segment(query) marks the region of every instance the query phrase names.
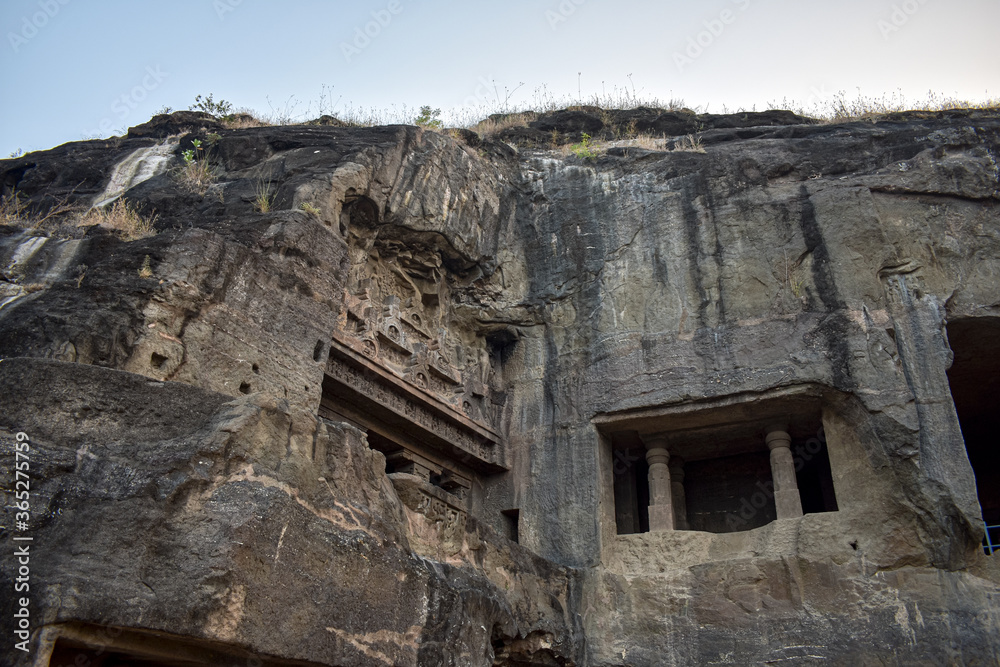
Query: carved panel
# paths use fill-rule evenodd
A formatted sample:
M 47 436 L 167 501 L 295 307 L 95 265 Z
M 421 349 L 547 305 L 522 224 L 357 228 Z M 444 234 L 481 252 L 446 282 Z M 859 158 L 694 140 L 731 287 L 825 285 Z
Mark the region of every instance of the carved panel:
M 425 304 L 414 283 L 398 280 L 395 276 L 404 275 L 399 268 L 382 260 L 368 262 L 358 269 L 353 288 L 345 290 L 344 307 L 332 339 L 362 354 L 396 376 L 489 429 L 496 427 L 493 411 L 490 406 L 488 385 L 484 382 L 491 372 L 483 338 L 473 337 L 475 349 L 461 342 L 445 328 L 434 325 L 449 318 L 449 304 L 432 295 Z M 403 299 L 398 293 L 406 289 L 415 293 Z
M 423 391 L 419 372 L 412 383 L 406 382 L 353 351 L 342 347 L 335 341 L 331 347 L 331 355 L 327 365 L 327 375 L 348 391 L 347 399 L 364 408 L 366 413 L 374 414 L 377 408 L 383 412 L 381 422 L 393 421 L 412 431 L 415 436 L 452 456 L 458 456 L 474 467 L 496 470 L 505 468 L 498 436 L 490 429 L 467 417 Z
M 404 505 L 411 510 L 423 516 L 442 531 L 442 536 L 458 534 L 464 531 L 467 519 L 467 511 L 463 500 L 412 475 L 407 474 L 393 473 L 389 477 Z
M 332 386 L 328 400 L 346 402 L 353 417 L 383 431 L 388 438 L 396 428 L 398 441 L 417 454 L 426 445 L 451 460 L 479 471 L 496 472 L 506 468 L 495 421 L 496 410 L 489 391 L 494 370 L 490 364 L 486 341 L 467 295 L 470 277 L 454 274 L 445 266 L 439 247 L 424 245 L 418 240 L 384 239 L 368 230 L 354 229 L 348 243 L 351 265 L 339 320 L 333 332 L 327 374 Z M 461 485 L 453 480 L 448 483 L 459 493 Z

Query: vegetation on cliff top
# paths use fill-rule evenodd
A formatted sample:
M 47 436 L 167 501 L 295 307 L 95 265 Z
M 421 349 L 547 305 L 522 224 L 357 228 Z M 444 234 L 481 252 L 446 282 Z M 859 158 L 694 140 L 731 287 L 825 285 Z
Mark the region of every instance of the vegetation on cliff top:
M 254 126 L 283 125 L 307 122 L 317 110 L 319 115 L 333 118 L 347 126 L 368 127 L 396 124 L 414 124 L 432 129 L 449 127 L 466 128 L 483 135 L 524 124 L 541 114 L 562 110 L 593 108 L 607 111 L 646 108 L 693 114 L 710 112 L 709 107 L 690 107 L 681 99 L 664 100 L 644 95 L 633 88 L 616 88 L 612 91 L 587 97 L 557 97 L 544 88 L 537 89 L 530 99 L 518 105 L 512 101 L 513 90 L 495 91 L 494 99 L 481 98 L 476 103 L 444 111 L 426 105 L 416 109 L 403 105 L 385 108 L 354 106 L 350 101 L 341 107 L 341 98 L 333 100 L 332 89 L 324 86 L 318 101 L 307 104 L 304 111 L 298 112 L 298 103 L 291 97 L 280 110 L 273 107 L 265 114 L 245 107 L 239 109 L 226 100 L 215 101 L 212 94 L 197 97 L 190 108 L 212 114 L 232 129 Z M 959 99 L 930 91 L 924 99 L 910 101 L 899 91 L 879 97 L 868 97 L 859 93 L 853 98 L 843 90 L 804 104 L 787 98 L 769 103 L 766 110 L 789 110 L 801 116 L 832 123 L 859 120 L 874 120 L 891 113 L 956 109 L 1000 110 L 1000 98 L 990 98 L 978 101 Z M 757 112 L 757 108 L 723 108 L 714 112 L 719 114 Z

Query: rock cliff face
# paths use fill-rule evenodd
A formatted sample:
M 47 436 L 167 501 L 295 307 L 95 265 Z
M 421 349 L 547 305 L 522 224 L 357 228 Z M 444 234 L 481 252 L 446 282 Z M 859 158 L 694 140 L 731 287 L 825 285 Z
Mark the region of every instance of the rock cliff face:
M 363 129 L 315 125 L 225 130 L 207 115 L 160 116 L 118 140 L 81 142 L 0 162 L 3 189 L 41 215 L 57 203 L 84 208 L 120 195 L 156 216 L 156 235 L 127 243 L 102 228 L 47 235 L 40 230 L 0 227 L 0 452 L 3 456 L 5 554 L 31 536 L 29 650 L 7 652 L 10 665 L 61 665 L 77 660 L 146 660 L 142 664 L 407 665 L 996 664 L 1000 659 L 1000 565 L 981 548 L 986 523 L 1000 524 L 996 443 L 1000 366 L 1000 115 L 968 111 L 896 115 L 874 123 L 818 124 L 785 112 L 723 116 L 583 109 L 548 114 L 490 140 L 403 126 Z M 30 437 L 30 521 L 16 521 L 16 433 Z M 200 139 L 213 180 L 199 191 L 178 181 L 182 154 Z M 579 141 L 583 131 L 609 140 L 600 156 L 580 157 L 553 144 Z M 660 146 L 616 138 L 616 128 L 669 135 Z M 17 600 L 3 596 L 5 636 L 15 636 Z M 5 556 L 1 586 L 13 590 L 19 567 Z

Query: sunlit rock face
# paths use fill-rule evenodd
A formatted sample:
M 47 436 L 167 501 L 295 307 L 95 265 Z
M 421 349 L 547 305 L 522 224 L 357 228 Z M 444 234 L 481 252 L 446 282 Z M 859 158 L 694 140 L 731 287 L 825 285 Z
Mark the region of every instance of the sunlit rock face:
M 54 206 L 86 208 L 118 195 L 156 217 L 156 235 L 128 243 L 102 228 L 0 227 L 0 366 L 5 554 L 32 536 L 29 650 L 9 653 L 13 665 L 58 665 L 103 658 L 156 664 L 410 665 L 992 664 L 1000 660 L 1000 565 L 983 550 L 984 525 L 1000 524 L 995 436 L 1000 409 L 1000 115 L 973 111 L 903 114 L 872 122 L 825 125 L 784 112 L 722 116 L 582 108 L 534 117 L 485 141 L 468 132 L 437 133 L 414 127 L 354 128 L 313 125 L 226 130 L 210 117 L 159 116 L 120 140 L 74 143 L 0 163 L 4 191 L 41 217 Z M 30 515 L 24 526 L 16 516 L 17 433 L 30 437 Z M 188 188 L 179 173 L 197 138 L 211 169 L 211 183 Z M 4 632 L 16 638 L 18 599 L 3 596 Z M 18 565 L 4 558 L 1 585 L 13 591 Z

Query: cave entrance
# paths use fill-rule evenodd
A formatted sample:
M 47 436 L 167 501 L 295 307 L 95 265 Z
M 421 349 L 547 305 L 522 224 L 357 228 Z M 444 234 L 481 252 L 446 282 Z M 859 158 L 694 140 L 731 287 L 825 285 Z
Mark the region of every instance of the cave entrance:
M 1000 318 L 978 318 L 957 320 L 948 324 L 947 331 L 950 346 L 954 354 L 954 362 L 947 373 L 969 460 L 974 472 L 982 515 L 987 527 L 987 537 L 984 541 L 984 549 L 989 555 L 1000 548 L 1000 343 Z
M 341 212 L 339 224 L 340 230 L 344 236 L 350 230 L 358 227 L 373 228 L 379 223 L 379 207 L 374 201 L 365 196 L 356 194 L 353 189 L 350 189 L 341 205 Z
M 831 466 L 818 403 L 805 400 L 759 406 L 740 405 L 680 415 L 673 419 L 626 420 L 615 426 L 636 426 L 632 429 L 611 427 L 609 433 L 616 529 L 619 535 L 664 530 L 687 530 L 722 533 L 743 531 L 761 527 L 779 518 L 794 518 L 810 513 L 838 511 Z
M 47 661 L 41 655 L 38 664 L 47 664 L 51 667 L 61 667 L 65 665 L 86 665 L 90 667 L 245 667 L 250 664 L 259 667 L 311 667 L 314 663 L 267 658 L 236 647 L 208 641 L 159 633 L 106 626 L 95 626 L 84 624 L 68 624 L 57 626 L 50 626 L 44 631 L 48 636 L 55 635 Z

